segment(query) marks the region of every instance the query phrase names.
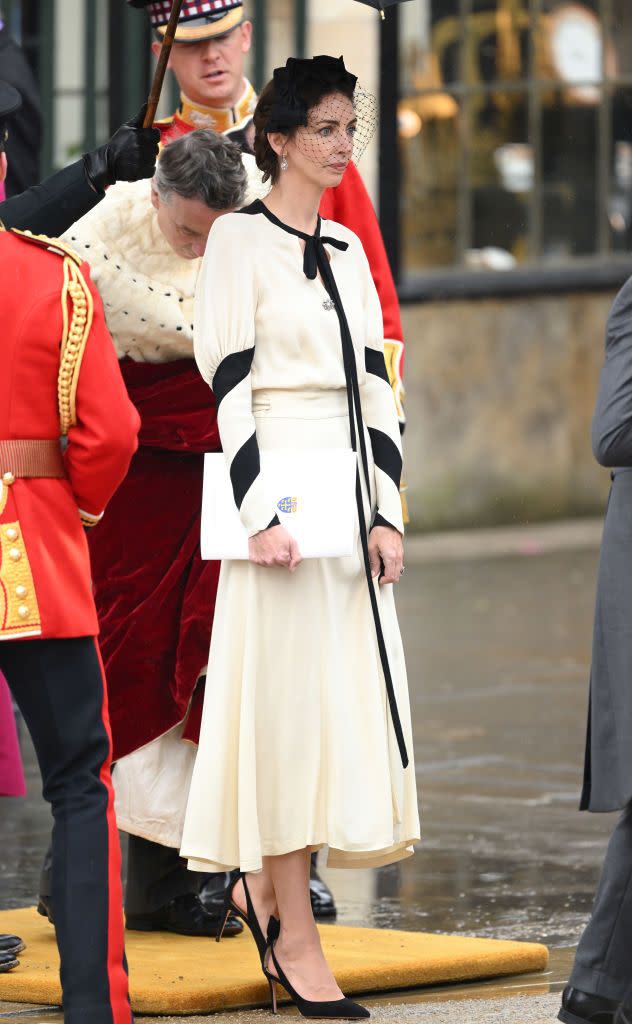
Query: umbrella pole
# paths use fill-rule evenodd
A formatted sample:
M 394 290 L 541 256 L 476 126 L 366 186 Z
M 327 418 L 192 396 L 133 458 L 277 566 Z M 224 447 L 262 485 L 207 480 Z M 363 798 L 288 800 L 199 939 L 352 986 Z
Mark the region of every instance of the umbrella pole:
M 148 128 L 153 124 L 159 102 L 166 71 L 183 3 L 183 0 L 174 0 L 168 24 L 165 33 L 151 88 L 143 126 Z

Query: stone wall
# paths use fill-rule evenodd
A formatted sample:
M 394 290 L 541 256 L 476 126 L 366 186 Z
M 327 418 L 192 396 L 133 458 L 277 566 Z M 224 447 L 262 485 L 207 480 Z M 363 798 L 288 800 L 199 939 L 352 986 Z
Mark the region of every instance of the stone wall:
M 412 528 L 421 530 L 528 521 L 603 512 L 609 484 L 609 474 L 595 463 L 591 452 L 590 427 L 603 354 L 604 326 L 613 294 L 599 292 L 492 300 L 438 302 L 406 306 L 403 310 L 406 349 L 407 427 L 405 441 L 405 463 Z

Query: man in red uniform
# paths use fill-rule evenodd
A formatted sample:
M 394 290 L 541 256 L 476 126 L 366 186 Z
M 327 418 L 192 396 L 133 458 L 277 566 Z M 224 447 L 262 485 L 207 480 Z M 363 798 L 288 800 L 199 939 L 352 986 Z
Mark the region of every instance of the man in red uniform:
M 65 1024 L 130 1024 L 131 1016 L 124 948 L 119 846 L 110 776 L 111 744 L 105 686 L 96 637 L 98 628 L 84 528 L 98 522 L 108 501 L 125 474 L 136 445 L 139 418 L 126 393 L 98 295 L 81 260 L 55 240 L 2 230 L 0 234 L 0 302 L 3 328 L 0 343 L 0 666 L 31 734 L 41 770 L 44 796 L 51 804 L 54 819 L 53 842 L 54 854 L 53 885 Z M 0 82 L 0 139 L 4 138 L 2 115 L 15 101 L 15 90 Z M 6 154 L 0 154 L 0 178 L 6 174 Z M 63 455 L 59 435 L 68 438 Z

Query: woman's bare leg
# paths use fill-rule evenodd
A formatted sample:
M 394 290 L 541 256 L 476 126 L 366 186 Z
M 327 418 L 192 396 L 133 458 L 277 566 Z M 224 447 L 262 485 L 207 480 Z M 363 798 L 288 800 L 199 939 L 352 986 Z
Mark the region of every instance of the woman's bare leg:
M 281 928 L 280 936 L 275 945 L 275 954 L 280 966 L 295 989 L 304 999 L 322 1001 L 341 999 L 343 995 L 336 982 L 323 953 L 317 928 L 312 912 L 309 887 L 310 851 L 306 849 L 267 859 L 278 906 Z M 268 966 L 272 974 L 276 973 L 270 958 Z
M 265 857 L 263 860 L 262 871 L 254 873 L 247 873 L 246 882 L 259 924 L 264 937 L 267 936 L 268 923 L 271 916 L 278 917 L 278 910 L 270 868 L 270 858 Z M 233 900 L 246 913 L 247 906 L 243 883 L 241 878 L 236 884 L 233 890 Z

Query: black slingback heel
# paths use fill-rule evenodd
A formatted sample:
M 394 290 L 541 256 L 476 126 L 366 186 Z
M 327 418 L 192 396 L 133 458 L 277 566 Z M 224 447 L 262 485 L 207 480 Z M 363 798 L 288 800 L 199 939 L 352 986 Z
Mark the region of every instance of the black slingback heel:
M 325 1001 L 315 1001 L 304 999 L 292 986 L 279 964 L 274 951 L 274 946 L 279 930 L 279 923 L 274 919 L 270 919 L 276 923 L 268 931 L 268 940 L 267 951 L 277 973 L 276 977 L 271 974 L 264 959 L 262 967 L 269 984 L 273 1013 L 278 1014 L 277 1001 L 277 984 L 281 984 L 288 993 L 302 1016 L 308 1018 L 347 1020 L 365 1019 L 370 1018 L 370 1012 L 363 1006 L 345 997 L 339 1000 Z
M 238 876 L 226 891 L 224 903 L 224 915 L 219 933 L 216 938 L 217 943 L 221 940 L 226 924 L 231 916 L 235 916 L 242 920 L 250 930 L 257 946 L 262 968 L 268 943 L 264 936 L 258 921 L 250 895 L 246 879 L 245 873 L 240 872 Z M 246 900 L 246 913 L 235 903 L 233 897 L 234 888 L 240 880 L 242 881 Z M 271 922 L 276 922 L 275 918 L 271 917 L 268 931 L 269 935 L 275 935 L 275 930 Z

